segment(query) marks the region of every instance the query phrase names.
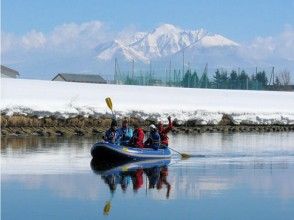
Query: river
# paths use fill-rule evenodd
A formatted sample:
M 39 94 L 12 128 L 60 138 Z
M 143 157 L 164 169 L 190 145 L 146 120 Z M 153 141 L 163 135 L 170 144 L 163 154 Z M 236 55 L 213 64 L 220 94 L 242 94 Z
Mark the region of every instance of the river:
M 183 160 L 175 153 L 171 161 L 148 166 L 142 169 L 138 163 L 114 165 L 110 167 L 103 167 L 91 162 L 90 147 L 97 139 L 81 137 L 70 138 L 14 137 L 2 138 L 1 153 L 1 219 L 141 219 L 271 219 L 294 219 L 294 132 L 288 133 L 238 133 L 232 134 L 210 133 L 195 135 L 174 135 L 170 137 L 170 145 L 178 151 L 190 154 L 191 158 Z

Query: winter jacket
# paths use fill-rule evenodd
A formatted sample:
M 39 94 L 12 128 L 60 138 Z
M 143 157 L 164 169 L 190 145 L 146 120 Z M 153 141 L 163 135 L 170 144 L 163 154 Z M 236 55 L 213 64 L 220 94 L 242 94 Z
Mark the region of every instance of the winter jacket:
M 130 128 L 126 127 L 122 127 L 117 130 L 118 136 L 118 142 L 122 145 L 127 146 L 129 142 L 130 138 L 131 139 L 133 135 L 133 130 Z
M 163 126 L 161 122 L 160 122 L 158 126 L 158 130 L 160 135 L 161 143 L 161 145 L 166 146 L 168 146 L 168 142 L 169 144 L 168 139 L 169 139 L 167 135 L 169 131 L 170 133 L 171 129 L 172 131 L 173 125 L 171 120 L 169 120 L 169 123 L 167 127 L 165 128 L 163 128 Z
M 114 130 L 110 128 L 111 129 L 108 129 L 105 133 L 104 140 L 110 143 L 114 144 L 118 141 L 117 140 L 118 135 L 117 130 Z
M 160 146 L 160 136 L 158 132 L 157 131 L 154 131 L 150 132 L 150 134 L 148 138 L 145 142 L 144 144 L 146 148 L 147 147 L 152 148 L 157 150 Z
M 144 142 L 143 144 L 144 138 L 144 132 L 142 128 L 138 128 L 134 130 L 133 135 L 129 142 L 129 145 L 134 147 L 143 148 L 144 146 Z

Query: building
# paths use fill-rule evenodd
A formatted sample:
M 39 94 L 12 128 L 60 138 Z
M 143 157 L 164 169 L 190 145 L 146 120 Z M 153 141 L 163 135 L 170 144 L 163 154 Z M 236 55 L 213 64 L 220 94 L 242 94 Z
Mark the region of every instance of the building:
M 93 74 L 81 74 L 63 73 L 59 73 L 51 80 L 54 81 L 60 81 L 73 82 L 88 83 L 92 83 L 105 84 L 108 82 L 99 75 Z
M 12 69 L 5 66 L 1 65 L 1 78 L 19 78 L 19 76 L 20 76 L 18 71 Z

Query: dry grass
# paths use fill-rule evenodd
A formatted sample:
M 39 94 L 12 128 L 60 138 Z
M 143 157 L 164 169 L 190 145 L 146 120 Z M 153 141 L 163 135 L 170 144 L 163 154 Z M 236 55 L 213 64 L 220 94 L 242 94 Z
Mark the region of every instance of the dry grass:
M 111 123 L 111 118 L 103 116 L 97 117 L 89 116 L 91 117 L 85 117 L 80 115 L 72 117 L 66 119 L 62 118 L 57 118 L 53 116 L 48 117 L 38 118 L 36 116 L 16 115 L 9 116 L 5 115 L 1 115 L 1 128 L 13 128 L 32 127 L 36 128 L 43 127 L 47 128 L 52 127 L 72 127 L 77 128 L 100 127 L 109 127 Z

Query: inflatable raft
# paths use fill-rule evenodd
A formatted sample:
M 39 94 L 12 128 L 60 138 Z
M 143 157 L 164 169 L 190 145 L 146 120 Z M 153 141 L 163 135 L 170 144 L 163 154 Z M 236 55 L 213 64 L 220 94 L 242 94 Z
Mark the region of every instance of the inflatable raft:
M 151 148 L 137 148 L 122 146 L 105 142 L 99 142 L 95 144 L 94 144 L 92 148 L 91 149 L 91 154 L 94 160 L 95 159 L 101 159 L 106 160 L 104 159 L 115 160 L 131 160 L 162 159 L 166 159 L 170 158 L 172 154 L 169 148 L 161 148 L 157 150 L 155 150 Z

